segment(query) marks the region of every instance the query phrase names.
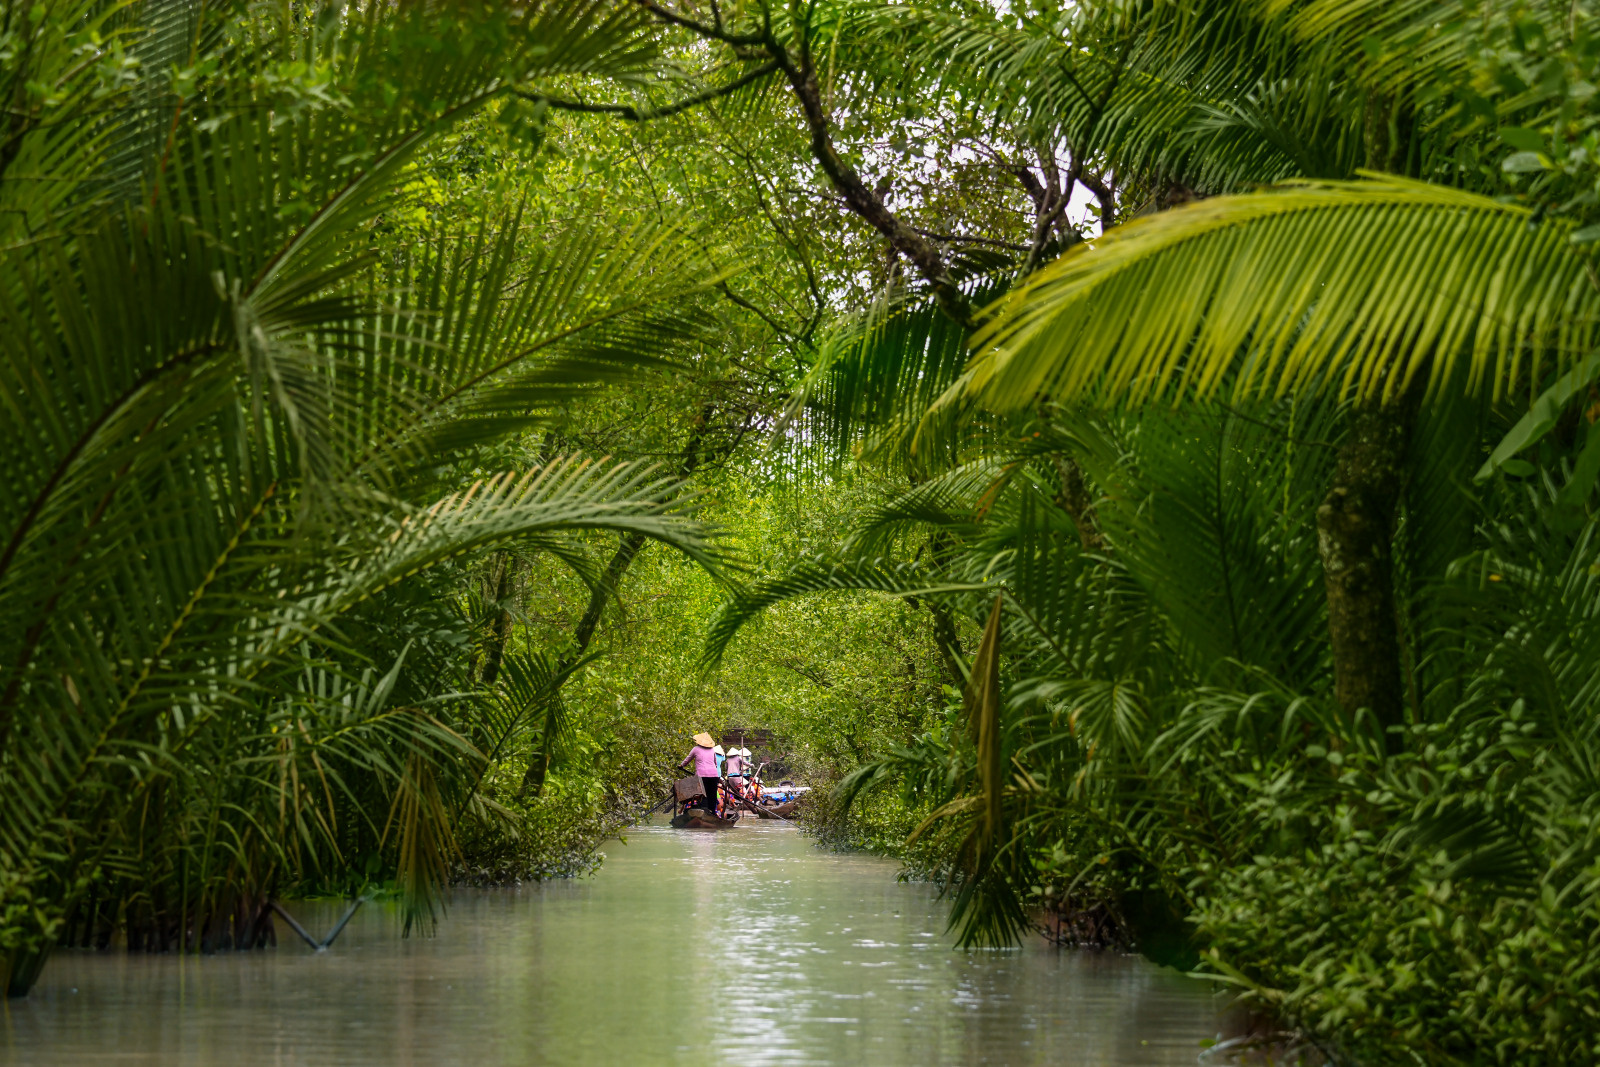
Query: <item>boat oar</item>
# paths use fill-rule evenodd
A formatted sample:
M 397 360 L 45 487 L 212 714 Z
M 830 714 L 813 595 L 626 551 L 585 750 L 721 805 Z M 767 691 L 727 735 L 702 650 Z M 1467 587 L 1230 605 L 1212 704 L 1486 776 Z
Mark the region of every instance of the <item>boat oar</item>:
M 785 821 L 795 821 L 790 817 L 771 810 L 766 810 L 760 806 L 753 805 L 751 810 L 759 814 L 763 814 L 769 817 L 776 818 Z
M 764 810 L 764 806 L 758 804 L 747 797 L 739 796 L 738 799 L 745 809 L 758 814 L 763 814 L 786 821 L 795 821 L 789 817 L 781 814 L 775 811 Z

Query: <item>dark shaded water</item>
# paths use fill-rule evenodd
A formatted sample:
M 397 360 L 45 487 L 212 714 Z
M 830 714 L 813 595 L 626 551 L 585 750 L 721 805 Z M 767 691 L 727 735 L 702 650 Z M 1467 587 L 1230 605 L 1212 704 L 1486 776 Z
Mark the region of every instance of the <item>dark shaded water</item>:
M 32 997 L 6 1005 L 0 1024 L 0 1061 L 19 1064 L 329 1065 L 536 1064 L 979 1064 L 1155 1065 L 1196 1063 L 1201 1040 L 1217 1034 L 1215 1003 L 1205 986 L 1127 956 L 1030 946 L 1014 951 L 954 952 L 943 932 L 943 906 L 927 887 L 896 883 L 892 861 L 822 852 L 790 825 L 767 822 L 716 833 L 641 826 L 605 848 L 607 863 L 593 878 L 514 890 L 458 891 L 436 938 L 400 940 L 394 910 L 368 905 L 329 952 L 315 956 L 282 929 L 278 949 L 203 958 L 64 952 L 52 959 Z M 335 906 L 297 908 L 316 932 L 332 924 Z

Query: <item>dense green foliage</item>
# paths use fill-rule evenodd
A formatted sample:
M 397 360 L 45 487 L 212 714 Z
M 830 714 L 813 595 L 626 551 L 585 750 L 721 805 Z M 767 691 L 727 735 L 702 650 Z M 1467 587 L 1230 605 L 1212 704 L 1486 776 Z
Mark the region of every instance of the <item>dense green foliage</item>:
M 281 893 L 398 891 L 425 921 L 448 881 L 499 882 L 585 870 L 595 842 L 655 803 L 691 731 L 769 728 L 792 769 L 841 786 L 810 813 L 824 841 L 896 853 L 946 886 L 962 944 L 1006 944 L 1046 924 L 1068 940 L 1117 941 L 1234 986 L 1338 1063 L 1584 1063 L 1600 1056 L 1600 598 L 1599 116 L 1600 26 L 1588 1 L 1161 0 L 994 6 L 952 0 L 498 5 L 462 1 L 266 5 L 5 3 L 0 35 L 0 410 L 0 944 L 11 990 L 25 992 L 54 943 L 209 949 L 262 943 L 266 901 Z
M 354 6 L 6 4 L 1 52 L 9 101 L 0 177 L 6 248 L 0 271 L 7 486 L 0 564 L 1 945 L 8 989 L 25 993 L 55 943 L 204 950 L 259 945 L 272 936 L 269 899 L 296 892 L 401 893 L 410 922 L 430 920 L 446 881 L 539 877 L 585 869 L 596 841 L 652 804 L 689 728 L 765 721 L 776 707 L 810 709 L 819 761 L 847 767 L 878 749 L 882 690 L 914 709 L 932 683 L 929 641 L 894 600 L 841 619 L 861 640 L 833 645 L 814 631 L 710 685 L 697 675 L 702 632 L 741 553 L 774 558 L 807 541 L 846 498 L 766 497 L 760 435 L 799 372 L 794 340 L 821 319 L 802 253 L 758 262 L 757 247 L 793 244 L 762 222 L 738 250 L 706 235 L 750 207 L 729 203 L 699 219 L 649 199 L 659 187 L 699 204 L 727 178 L 713 157 L 660 179 L 620 161 L 646 146 L 605 126 L 550 128 L 541 93 L 647 91 L 672 79 L 671 47 L 647 12 L 582 3 L 523 11 L 461 2 Z M 735 547 L 716 523 L 768 533 Z M 614 606 L 633 559 L 635 600 Z M 682 488 L 692 470 L 709 497 Z
M 665 541 L 708 564 L 714 548 L 671 479 L 638 467 L 550 457 L 535 467 L 491 451 L 602 384 L 656 364 L 695 338 L 704 321 L 682 306 L 720 275 L 704 244 L 654 223 L 583 224 L 533 234 L 514 210 L 407 235 L 423 149 L 512 84 L 557 77 L 640 78 L 657 55 L 635 16 L 591 5 L 541 13 L 459 5 L 353 10 L 300 23 L 193 4 L 5 6 L 7 121 L 0 263 L 5 540 L 0 552 L 0 761 L 3 765 L 4 966 L 12 992 L 26 991 L 56 939 L 204 947 L 260 943 L 266 897 L 286 881 L 386 869 L 405 892 L 412 920 L 433 911 L 459 817 L 497 818 L 474 789 L 482 737 L 552 684 L 548 668 L 530 660 L 509 686 L 482 686 L 459 651 L 470 634 L 446 586 L 406 579 L 508 538 L 598 581 L 574 535 L 604 529 Z
M 1596 1053 L 1596 812 L 1595 493 L 1600 453 L 1593 360 L 1595 218 L 1592 12 L 1585 6 L 1243 4 L 1104 5 L 997 19 L 983 10 L 874 9 L 811 31 L 815 38 L 891 44 L 917 57 L 896 89 L 985 117 L 991 134 L 1067 148 L 1072 169 L 1118 187 L 1100 202 L 1104 236 L 1060 249 L 1005 233 L 1025 253 L 964 284 L 942 254 L 898 243 L 924 281 L 831 341 L 807 384 L 805 424 L 823 455 L 908 473 L 913 488 L 863 512 L 840 551 L 738 590 L 712 630 L 713 654 L 757 613 L 788 599 L 857 588 L 939 601 L 987 631 L 970 658 L 966 731 L 934 731 L 852 774 L 845 795 L 893 786 L 925 819 L 913 837 L 941 842 L 962 940 L 1007 943 L 1051 909 L 1080 931 L 1106 913 L 1150 956 L 1234 982 L 1331 1057 L 1362 1062 L 1588 1062 Z

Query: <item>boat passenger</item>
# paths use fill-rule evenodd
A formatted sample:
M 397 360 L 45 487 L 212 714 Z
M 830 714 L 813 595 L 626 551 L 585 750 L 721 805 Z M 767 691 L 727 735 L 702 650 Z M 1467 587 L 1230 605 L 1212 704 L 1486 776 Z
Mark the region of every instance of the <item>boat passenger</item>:
M 729 749 L 724 766 L 725 778 L 725 787 L 729 795 L 729 803 L 745 800 L 744 777 L 744 768 L 738 749 Z
M 678 766 L 683 769 L 693 763 L 693 773 L 701 778 L 706 794 L 695 803 L 698 807 L 715 812 L 719 777 L 714 740 L 708 733 L 701 732 L 692 736 L 695 744 L 686 758 Z

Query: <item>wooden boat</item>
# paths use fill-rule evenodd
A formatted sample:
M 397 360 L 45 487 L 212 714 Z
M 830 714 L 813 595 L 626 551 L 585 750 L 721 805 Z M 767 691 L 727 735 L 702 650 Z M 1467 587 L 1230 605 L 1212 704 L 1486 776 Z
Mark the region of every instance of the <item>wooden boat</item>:
M 735 825 L 739 817 L 738 812 L 733 812 L 727 817 L 720 817 L 713 813 L 701 808 L 692 808 L 672 818 L 670 825 L 675 828 L 706 829 L 725 829 Z
M 799 800 L 793 800 L 782 803 L 776 804 L 750 804 L 749 808 L 762 819 L 783 819 L 792 818 L 795 811 L 799 805 Z

